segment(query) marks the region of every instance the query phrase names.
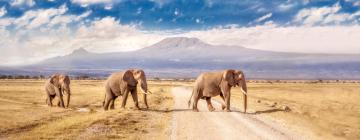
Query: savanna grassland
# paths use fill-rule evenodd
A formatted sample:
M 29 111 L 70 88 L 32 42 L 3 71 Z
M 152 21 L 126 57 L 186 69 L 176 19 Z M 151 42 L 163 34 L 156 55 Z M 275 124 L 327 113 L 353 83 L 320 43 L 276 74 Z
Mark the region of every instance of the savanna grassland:
M 311 135 L 315 138 L 322 139 L 350 139 L 348 140 L 360 139 L 360 83 L 250 83 L 249 86 L 249 112 L 259 117 L 268 118 L 274 120 L 279 123 L 287 126 L 296 131 L 305 135 Z M 233 88 L 232 105 L 242 110 L 242 95 L 239 88 Z
M 150 109 L 146 110 L 134 110 L 132 98 L 129 97 L 126 109 L 120 109 L 120 99 L 116 100 L 115 110 L 104 112 L 102 108 L 102 103 L 104 96 L 104 90 L 103 85 L 104 81 L 100 80 L 73 80 L 71 84 L 72 92 L 71 100 L 69 109 L 64 109 L 56 107 L 48 107 L 45 103 L 45 94 L 43 88 L 44 80 L 2 80 L 0 83 L 0 138 L 11 139 L 145 139 L 170 139 L 173 111 L 172 109 L 174 100 L 171 94 L 172 87 L 181 86 L 191 88 L 193 82 L 155 81 L 148 81 L 149 88 L 153 93 L 148 96 Z M 360 139 L 360 83 L 248 83 L 248 111 L 249 115 L 270 120 L 296 132 L 305 135 L 309 135 L 316 139 Z M 239 88 L 232 88 L 231 106 L 242 112 L 243 105 L 241 92 Z M 140 94 L 139 102 L 141 108 L 145 107 Z M 220 101 L 219 97 L 214 99 Z
M 120 109 L 121 100 L 117 99 L 115 106 L 115 110 L 104 112 L 102 108 L 102 103 L 104 96 L 104 90 L 103 85 L 104 81 L 99 81 L 95 80 L 91 81 L 79 80 L 80 81 L 73 80 L 71 84 L 72 94 L 70 104 L 70 108 L 66 109 L 55 107 L 48 107 L 45 103 L 46 97 L 43 88 L 44 81 L 40 80 L 4 80 L 0 82 L 0 138 L 15 139 L 101 139 L 105 138 L 122 139 L 133 139 L 148 138 L 165 139 L 168 132 L 168 125 L 172 115 L 168 111 L 173 103 L 170 94 L 164 94 L 169 92 L 169 85 L 158 82 L 149 82 L 149 88 L 154 94 L 148 95 L 148 103 L 150 109 L 146 111 L 133 109 L 134 105 L 131 96 L 128 100 L 126 109 Z M 139 104 L 142 109 L 144 107 L 141 94 Z

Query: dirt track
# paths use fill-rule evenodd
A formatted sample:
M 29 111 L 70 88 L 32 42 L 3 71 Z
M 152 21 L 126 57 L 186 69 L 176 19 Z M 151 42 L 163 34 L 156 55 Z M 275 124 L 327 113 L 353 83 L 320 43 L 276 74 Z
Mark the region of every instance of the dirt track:
M 175 103 L 174 108 L 175 111 L 172 122 L 172 130 L 171 139 L 240 139 L 275 139 L 279 140 L 284 139 L 306 139 L 297 135 L 274 123 L 267 120 L 260 119 L 253 115 L 249 114 L 245 114 L 233 108 L 232 109 L 233 112 L 225 112 L 221 111 L 220 104 L 215 101 L 212 102 L 217 111 L 213 112 L 209 112 L 206 106 L 206 102 L 204 100 L 200 100 L 198 106 L 200 112 L 193 112 L 188 110 L 187 103 L 191 93 L 191 89 L 187 89 L 184 87 L 176 87 L 172 88 L 172 94 L 173 94 Z

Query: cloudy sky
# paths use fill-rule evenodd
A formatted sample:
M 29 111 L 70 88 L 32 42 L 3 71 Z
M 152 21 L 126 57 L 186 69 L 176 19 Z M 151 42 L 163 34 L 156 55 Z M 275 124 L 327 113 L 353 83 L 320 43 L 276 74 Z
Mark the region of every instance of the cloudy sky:
M 75 49 L 82 47 L 90 51 L 99 53 L 121 51 L 130 51 L 146 47 L 167 37 L 183 36 L 188 37 L 196 37 L 211 44 L 237 45 L 257 49 L 287 52 L 325 53 L 356 53 L 360 55 L 360 0 L 265 0 L 138 0 L 13 0 L 0 0 L 0 65 L 17 65 L 33 63 L 52 57 L 69 54 Z

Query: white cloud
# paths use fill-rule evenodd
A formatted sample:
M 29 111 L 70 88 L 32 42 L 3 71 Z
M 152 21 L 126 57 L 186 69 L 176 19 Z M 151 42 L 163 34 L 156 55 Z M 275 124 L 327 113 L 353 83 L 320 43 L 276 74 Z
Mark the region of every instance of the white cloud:
M 175 9 L 174 14 L 175 16 L 179 16 L 181 14 L 179 10 L 177 9 Z
M 79 21 L 84 18 L 88 16 L 93 12 L 91 11 L 87 11 L 80 15 L 66 15 L 67 9 L 66 5 L 63 5 L 58 8 L 32 10 L 25 12 L 24 15 L 18 18 L 1 18 L 0 21 L 0 26 L 5 26 L 14 25 L 15 29 L 20 30 L 31 30 L 39 28 L 46 26 L 47 27 L 52 27 L 60 24 L 64 26 L 64 25 L 75 22 Z
M 196 23 L 202 23 L 202 21 L 198 18 L 196 18 L 195 22 L 196 20 Z
M 355 20 L 358 15 L 359 17 L 359 12 L 353 13 L 354 14 L 341 13 L 339 12 L 341 8 L 340 4 L 338 3 L 337 3 L 330 7 L 313 8 L 300 10 L 294 18 L 293 21 L 294 23 L 306 25 L 306 26 L 323 25 L 333 24 L 338 25 L 342 23 L 351 22 Z
M 25 5 L 31 7 L 35 5 L 36 4 L 34 0 L 13 0 L 10 5 L 13 6 L 21 6 Z
M 256 22 L 260 22 L 265 20 L 271 17 L 272 15 L 272 13 L 269 13 L 265 15 L 260 17 L 259 18 L 254 21 Z
M 14 25 L 15 29 L 19 29 L 18 30 L 22 28 L 31 29 L 41 27 L 41 26 L 49 23 L 53 17 L 60 16 L 58 15 L 63 15 L 67 10 L 67 9 L 66 5 L 63 5 L 58 8 L 42 9 L 34 10 L 30 10 L 24 13 L 21 17 L 17 18 L 0 18 L 0 24 L 1 26 L 5 26 Z
M 140 8 L 142 7 L 138 8 L 136 14 L 138 15 L 142 13 L 142 8 Z
M 311 0 L 303 0 L 302 3 L 303 5 L 307 5 L 310 1 Z
M 111 5 L 107 5 L 103 8 L 106 10 L 110 10 L 114 7 Z
M 360 34 L 360 25 L 348 26 L 335 26 L 313 27 L 281 27 L 264 25 L 262 26 L 235 28 L 218 28 L 202 31 L 193 31 L 179 35 L 181 36 L 196 37 L 212 44 L 240 45 L 246 47 L 256 49 L 289 52 L 321 53 L 356 53 L 360 54 Z
M 354 7 L 359 6 L 360 6 L 360 1 L 357 1 L 353 3 L 353 5 Z
M 278 10 L 283 11 L 287 11 L 291 9 L 293 6 L 294 8 L 294 4 L 288 3 L 289 4 L 283 3 L 285 4 L 281 4 L 278 6 Z
M 163 20 L 164 19 L 160 18 L 155 22 L 158 23 L 159 23 L 163 21 Z
M 5 9 L 5 5 L 4 7 L 0 8 L 0 17 L 4 16 L 7 12 L 6 7 Z
M 75 34 L 76 42 L 79 42 L 79 45 L 74 46 L 81 47 L 85 47 L 97 52 L 103 52 L 124 51 L 128 51 L 135 50 L 156 42 L 162 38 L 156 32 L 148 33 L 142 31 L 138 29 L 136 25 L 123 25 L 118 21 L 117 21 L 112 17 L 106 17 L 99 20 L 95 21 L 89 26 L 83 25 L 77 30 Z
M 358 44 L 360 44 L 360 25 L 343 26 L 297 27 L 284 27 L 274 26 L 272 21 L 267 21 L 264 25 L 252 27 L 240 27 L 236 25 L 230 25 L 206 30 L 190 31 L 180 31 L 176 30 L 160 31 L 147 31 L 141 30 L 138 26 L 133 24 L 127 25 L 121 24 L 121 22 L 112 17 L 107 17 L 92 21 L 88 24 L 80 24 L 74 28 L 66 24 L 72 21 L 77 20 L 81 22 L 83 18 L 88 16 L 91 12 L 91 10 L 81 15 L 57 15 L 51 18 L 49 22 L 38 28 L 23 28 L 12 33 L 5 28 L 1 28 L 1 25 L 10 25 L 6 20 L 0 19 L 0 65 L 23 64 L 36 62 L 47 58 L 61 55 L 65 55 L 72 52 L 72 50 L 82 47 L 90 51 L 99 53 L 123 51 L 129 51 L 138 49 L 149 46 L 167 37 L 181 36 L 190 37 L 196 37 L 211 44 L 226 45 L 238 45 L 250 48 L 257 49 L 277 51 L 316 53 L 360 53 L 360 48 Z M 19 17 L 23 19 L 36 18 L 37 12 L 29 12 L 26 17 Z M 49 28 L 56 25 L 61 25 L 56 28 Z M 5 18 L 5 19 L 14 21 L 19 19 L 11 19 Z M 20 20 L 24 22 L 29 20 Z
M 157 4 L 159 8 L 160 7 L 161 7 L 166 4 L 171 2 L 172 1 L 174 0 L 149 0 Z
M 12 18 L 0 18 L 0 27 L 5 27 L 11 25 L 14 19 Z
M 72 22 L 76 22 L 79 21 L 88 16 L 93 12 L 91 11 L 87 11 L 82 14 L 77 16 L 73 15 L 60 15 L 56 16 L 49 22 L 48 26 L 50 27 L 55 26 L 60 24 L 63 25 L 63 26 Z
M 141 48 L 148 45 L 156 42 L 165 37 L 155 32 L 145 32 L 138 29 L 137 25 L 123 25 L 112 17 L 106 17 L 98 20 L 92 21 L 90 25 L 80 24 L 78 28 L 73 28 L 60 23 L 68 23 L 70 16 L 65 16 L 59 19 L 55 17 L 52 21 L 61 25 L 59 28 L 50 28 L 30 29 L 24 28 L 24 30 L 19 30 L 10 36 L 7 30 L 0 28 L 0 65 L 11 65 L 32 63 L 51 57 L 68 54 L 77 48 L 82 47 L 95 52 L 129 51 Z M 72 20 L 76 19 L 74 16 Z
M 55 16 L 64 14 L 67 10 L 67 9 L 66 5 L 62 5 L 59 9 L 55 9 L 53 8 L 39 11 L 35 17 L 26 27 L 30 29 L 39 27 L 44 24 L 49 23 L 50 19 Z
M 89 6 L 87 5 L 98 4 L 107 4 L 116 2 L 117 0 L 71 0 L 72 3 L 75 3 L 80 5 L 84 7 Z M 119 1 L 121 0 L 118 0 Z

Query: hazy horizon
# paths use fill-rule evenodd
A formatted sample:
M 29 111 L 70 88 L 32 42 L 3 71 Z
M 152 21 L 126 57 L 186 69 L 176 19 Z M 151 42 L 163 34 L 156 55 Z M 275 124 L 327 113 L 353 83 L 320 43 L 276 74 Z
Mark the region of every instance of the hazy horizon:
M 68 0 L 62 1 L 46 0 L 42 1 L 34 0 L 13 0 L 11 1 L 0 1 L 0 66 L 22 65 L 41 61 L 53 57 L 66 55 L 79 48 L 84 48 L 90 52 L 99 53 L 129 51 L 137 50 L 151 45 L 169 37 L 194 37 L 213 45 L 235 45 L 253 49 L 283 52 L 346 54 L 360 54 L 360 2 L 355 0 L 335 1 L 310 1 L 306 0 L 300 1 L 228 1 L 224 2 L 216 0 L 194 1 L 181 1 L 161 0 L 139 1 L 91 0 Z

